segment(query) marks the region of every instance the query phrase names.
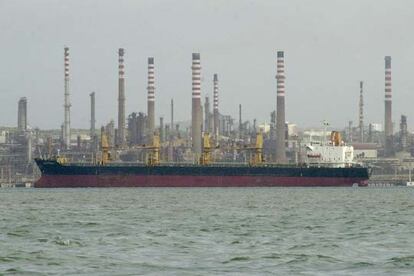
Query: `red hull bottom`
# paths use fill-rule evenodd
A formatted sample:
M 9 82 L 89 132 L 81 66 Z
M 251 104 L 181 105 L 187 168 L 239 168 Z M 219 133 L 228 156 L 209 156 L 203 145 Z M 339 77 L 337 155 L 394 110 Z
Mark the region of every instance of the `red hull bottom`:
M 368 179 L 358 178 L 340 178 L 318 177 L 285 177 L 263 176 L 179 176 L 175 175 L 169 176 L 149 175 L 151 176 L 137 175 L 107 175 L 103 176 L 87 175 L 44 175 L 33 185 L 37 188 L 68 188 L 91 187 L 348 187 L 356 184 L 359 186 L 367 186 Z

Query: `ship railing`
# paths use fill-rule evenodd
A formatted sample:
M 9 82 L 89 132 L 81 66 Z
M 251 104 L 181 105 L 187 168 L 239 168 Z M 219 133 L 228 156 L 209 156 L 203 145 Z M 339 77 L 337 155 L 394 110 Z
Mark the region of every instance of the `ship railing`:
M 89 162 L 82 162 L 76 163 L 73 162 L 64 164 L 66 166 L 76 166 L 80 167 L 99 166 L 109 166 L 107 165 L 114 166 L 138 166 L 136 165 L 142 166 L 146 166 L 146 164 L 142 162 L 117 162 L 107 163 L 103 165 L 101 164 Z
M 177 166 L 184 167 L 201 167 L 199 166 L 208 167 L 238 167 L 242 166 L 251 167 L 250 163 L 238 162 L 216 162 L 208 164 L 202 165 L 193 163 L 185 162 L 162 162 L 155 166 L 177 167 Z M 113 162 L 102 165 L 94 163 L 83 162 L 75 163 L 69 163 L 63 164 L 63 166 L 76 166 L 80 167 L 99 166 L 132 166 L 130 167 L 137 166 L 149 166 L 143 162 Z M 289 164 L 267 163 L 261 163 L 263 164 L 252 165 L 255 167 L 287 167 L 285 168 L 294 167 L 308 167 L 309 165 L 304 163 L 302 164 Z
M 357 162 L 310 162 L 306 164 L 310 167 L 330 167 L 335 168 L 354 167 L 358 167 L 363 165 Z

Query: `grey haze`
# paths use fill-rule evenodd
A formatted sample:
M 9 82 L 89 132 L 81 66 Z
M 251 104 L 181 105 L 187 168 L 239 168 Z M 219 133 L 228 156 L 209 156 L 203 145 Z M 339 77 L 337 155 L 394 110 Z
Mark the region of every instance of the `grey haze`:
M 348 120 L 357 120 L 359 80 L 365 80 L 365 116 L 367 122 L 383 122 L 384 106 L 384 55 L 391 55 L 393 72 L 393 121 L 398 123 L 400 114 L 408 115 L 409 126 L 414 124 L 414 110 L 411 106 L 414 99 L 414 84 L 411 76 L 414 60 L 412 28 L 414 24 L 414 1 L 393 1 L 344 1 L 326 0 L 254 1 L 238 0 L 228 1 L 166 0 L 134 1 L 130 0 L 106 1 L 81 0 L 67 1 L 48 0 L 28 1 L 0 0 L 0 125 L 16 126 L 18 99 L 25 95 L 28 99 L 29 125 L 44 128 L 59 128 L 63 120 L 63 46 L 69 46 L 71 57 L 71 124 L 73 128 L 89 128 L 89 93 L 96 90 L 97 127 L 116 117 L 117 107 L 117 48 L 125 47 L 126 81 L 126 112 L 146 111 L 146 60 L 148 56 L 155 56 L 156 84 L 156 117 L 165 116 L 168 122 L 170 98 L 174 98 L 176 110 L 175 120 L 189 120 L 191 113 L 191 52 L 200 52 L 202 67 L 202 99 L 207 95 L 212 97 L 212 79 L 214 73 L 218 73 L 220 82 L 220 112 L 236 116 L 239 102 L 243 105 L 245 119 L 257 118 L 260 122 L 269 121 L 269 113 L 276 107 L 276 50 L 284 50 L 286 63 L 286 119 L 302 126 L 316 126 L 325 118 L 338 127 L 346 126 Z

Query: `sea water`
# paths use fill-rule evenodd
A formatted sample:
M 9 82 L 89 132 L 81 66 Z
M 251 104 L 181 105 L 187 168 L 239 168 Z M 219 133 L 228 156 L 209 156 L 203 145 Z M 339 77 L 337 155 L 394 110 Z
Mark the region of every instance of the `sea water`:
M 0 189 L 0 275 L 219 275 L 414 275 L 414 189 L 406 188 L 169 188 L 63 189 L 22 189 Z

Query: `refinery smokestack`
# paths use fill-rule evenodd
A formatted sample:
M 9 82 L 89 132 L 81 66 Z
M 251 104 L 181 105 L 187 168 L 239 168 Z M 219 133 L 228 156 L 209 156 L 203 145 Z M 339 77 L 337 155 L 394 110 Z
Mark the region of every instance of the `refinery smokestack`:
M 27 101 L 26 97 L 23 97 L 19 99 L 18 104 L 18 130 L 21 132 L 23 132 L 27 130 Z
M 171 132 L 175 131 L 174 130 L 174 103 L 172 98 L 171 100 L 171 120 L 170 124 Z
M 124 73 L 125 75 L 124 66 L 124 50 L 123 48 L 119 48 L 118 55 L 118 60 L 119 64 L 118 67 L 119 71 L 118 88 L 118 121 L 117 142 L 118 146 L 123 147 L 126 145 L 125 124 L 125 78 Z
M 285 127 L 286 129 L 285 122 L 285 82 L 284 59 L 284 51 L 277 51 L 277 72 L 276 76 L 277 82 L 277 99 L 276 132 L 276 163 L 286 163 Z
M 204 112 L 204 131 L 208 133 L 210 132 L 210 102 L 209 97 L 205 97 Z
M 239 138 L 241 139 L 243 135 L 242 122 L 242 106 L 243 105 L 239 104 Z
M 408 137 L 407 122 L 407 118 L 405 115 L 401 115 L 400 130 L 400 150 L 404 152 L 406 152 L 408 148 L 408 143 L 407 145 Z
M 92 140 L 95 135 L 95 122 L 96 124 L 95 115 L 95 92 L 91 92 L 93 93 L 90 93 L 90 102 L 91 106 L 90 109 L 91 113 L 90 118 L 90 136 Z
M 64 120 L 63 139 L 64 147 L 67 149 L 71 148 L 70 147 L 70 139 L 71 135 L 70 130 L 70 108 L 71 106 L 69 96 L 69 80 L 70 82 L 69 73 L 69 48 L 65 46 L 64 51 Z
M 219 112 L 218 85 L 218 75 L 216 74 L 214 74 L 213 81 L 213 86 L 214 84 L 213 91 L 213 128 L 214 134 L 216 137 L 216 139 L 218 139 L 219 133 Z
M 192 56 L 192 138 L 193 152 L 197 155 L 201 155 L 201 129 L 202 125 L 201 102 L 201 74 L 200 53 L 193 53 Z
M 384 127 L 385 141 L 385 145 L 384 150 L 385 156 L 391 156 L 393 151 L 392 149 L 393 145 L 393 139 L 392 134 L 393 136 L 392 119 L 392 92 L 391 69 L 391 57 L 386 55 L 385 60 L 385 118 Z
M 154 58 L 149 56 L 148 61 L 148 70 L 147 91 L 147 113 L 148 115 L 147 120 L 147 124 L 149 139 L 152 139 L 153 133 L 154 135 L 155 121 L 155 113 L 154 109 L 155 99 L 155 85 L 154 64 Z
M 164 128 L 164 118 L 162 117 L 160 117 L 160 121 L 159 134 L 159 138 L 161 143 L 165 142 L 164 141 L 165 136 L 164 138 L 165 131 Z
M 365 142 L 364 141 L 364 113 L 363 106 L 364 108 L 363 95 L 363 81 L 360 81 L 360 90 L 359 109 L 359 138 L 361 143 Z

